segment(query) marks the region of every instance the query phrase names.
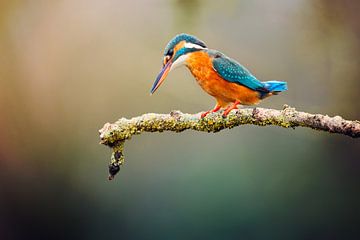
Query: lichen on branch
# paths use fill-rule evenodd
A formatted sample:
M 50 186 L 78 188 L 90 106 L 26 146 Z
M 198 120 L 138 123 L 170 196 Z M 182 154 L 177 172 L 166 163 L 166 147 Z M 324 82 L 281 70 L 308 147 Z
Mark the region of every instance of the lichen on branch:
M 130 119 L 122 118 L 112 124 L 106 123 L 103 128 L 99 130 L 100 136 L 100 143 L 109 146 L 113 150 L 109 167 L 109 179 L 113 179 L 116 174 L 120 169 L 120 167 L 124 162 L 123 150 L 125 141 L 130 139 L 133 135 L 137 135 L 143 132 L 160 132 L 167 131 L 180 132 L 189 129 L 206 132 L 217 132 L 227 128 L 231 128 L 242 125 L 251 124 L 261 126 L 273 125 L 288 128 L 294 128 L 299 126 L 311 128 L 317 130 L 346 135 L 355 138 L 360 138 L 360 122 L 356 120 L 352 121 L 346 120 L 339 116 L 331 117 L 325 115 L 300 112 L 284 104 L 283 110 L 279 110 L 260 108 L 247 108 L 235 110 L 230 113 L 227 118 L 223 118 L 221 113 L 212 113 L 201 119 L 199 114 L 189 114 L 178 111 L 173 111 L 169 114 L 161 114 L 149 113 L 136 117 Z

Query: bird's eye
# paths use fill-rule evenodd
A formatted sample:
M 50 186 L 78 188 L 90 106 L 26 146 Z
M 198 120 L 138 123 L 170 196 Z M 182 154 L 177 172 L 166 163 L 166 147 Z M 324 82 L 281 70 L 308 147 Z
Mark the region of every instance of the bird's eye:
M 164 67 L 169 60 L 170 60 L 173 55 L 174 52 L 173 49 L 170 49 L 167 53 L 165 57 L 164 56 L 163 65 Z
M 173 49 L 170 49 L 166 55 L 172 57 L 173 53 L 174 53 Z

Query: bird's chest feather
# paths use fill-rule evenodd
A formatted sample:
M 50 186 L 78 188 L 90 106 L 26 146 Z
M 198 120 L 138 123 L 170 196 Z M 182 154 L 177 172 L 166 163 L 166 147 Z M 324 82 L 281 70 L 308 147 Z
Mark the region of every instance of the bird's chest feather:
M 187 60 L 187 66 L 197 81 L 200 86 L 207 92 L 211 95 L 215 95 L 214 86 L 219 83 L 219 77 L 218 75 L 213 68 L 212 63 L 212 61 L 208 54 L 204 52 L 196 52 L 191 54 L 189 58 Z
M 217 99 L 223 102 L 234 102 L 235 100 L 239 101 L 243 104 L 256 104 L 259 100 L 259 95 L 257 92 L 250 89 L 244 86 L 234 83 L 228 81 L 224 79 L 214 70 L 211 57 L 205 52 L 194 52 L 188 57 L 187 62 L 187 66 L 197 81 L 204 91 L 213 96 Z

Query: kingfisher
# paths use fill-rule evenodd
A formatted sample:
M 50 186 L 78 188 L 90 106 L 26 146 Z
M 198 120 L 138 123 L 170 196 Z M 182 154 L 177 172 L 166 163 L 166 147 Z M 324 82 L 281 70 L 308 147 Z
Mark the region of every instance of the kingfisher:
M 178 67 L 185 65 L 190 71 L 195 78 L 197 82 L 204 91 L 216 99 L 216 104 L 214 108 L 201 114 L 201 118 L 206 117 L 209 113 L 218 111 L 224 109 L 222 116 L 226 118 L 230 111 L 238 108 L 238 105 L 252 105 L 257 104 L 263 99 L 273 95 L 277 95 L 280 92 L 287 90 L 287 83 L 285 82 L 272 80 L 263 82 L 259 80 L 247 69 L 235 60 L 228 57 L 224 54 L 216 50 L 208 49 L 205 43 L 194 36 L 183 33 L 175 36 L 167 45 L 164 50 L 163 65 L 162 69 L 158 75 L 151 89 L 151 95 L 155 92 L 165 80 L 169 72 Z

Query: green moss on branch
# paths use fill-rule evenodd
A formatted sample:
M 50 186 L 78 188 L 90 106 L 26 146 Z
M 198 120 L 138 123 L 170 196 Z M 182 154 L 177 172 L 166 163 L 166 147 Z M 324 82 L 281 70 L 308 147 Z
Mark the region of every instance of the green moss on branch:
M 227 128 L 231 128 L 242 125 L 249 124 L 261 126 L 273 125 L 288 128 L 294 128 L 299 126 L 311 128 L 317 130 L 346 135 L 355 138 L 360 137 L 360 122 L 356 120 L 352 121 L 344 120 L 341 116 L 330 117 L 326 115 L 316 114 L 312 114 L 304 112 L 299 112 L 285 104 L 283 110 L 279 110 L 259 108 L 252 109 L 248 108 L 232 111 L 227 118 L 223 118 L 221 113 L 212 113 L 203 119 L 199 118 L 201 113 L 195 114 L 188 114 L 177 111 L 173 111 L 169 114 L 162 114 L 148 113 L 141 116 L 130 119 L 122 118 L 112 124 L 106 123 L 103 128 L 99 130 L 100 136 L 100 143 L 111 147 L 113 151 L 109 168 L 109 179 L 113 179 L 116 173 L 120 170 L 120 166 L 124 163 L 124 158 L 123 151 L 125 141 L 130 139 L 134 135 L 144 132 L 159 132 L 168 131 L 181 132 L 189 129 L 206 132 L 217 132 Z

